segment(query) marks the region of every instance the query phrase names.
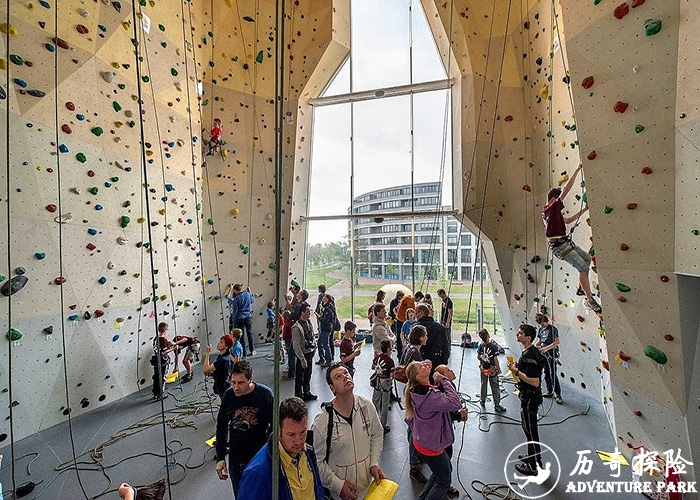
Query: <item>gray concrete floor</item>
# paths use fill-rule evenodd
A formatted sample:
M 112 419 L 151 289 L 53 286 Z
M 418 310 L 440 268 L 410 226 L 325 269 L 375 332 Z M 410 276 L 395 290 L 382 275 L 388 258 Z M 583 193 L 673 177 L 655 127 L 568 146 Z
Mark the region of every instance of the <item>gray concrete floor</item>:
M 30 481 L 37 484 L 34 491 L 23 498 L 69 499 L 94 498 L 117 499 L 115 488 L 124 481 L 137 485 L 146 484 L 166 476 L 165 443 L 170 451 L 169 470 L 171 499 L 233 499 L 230 483 L 216 477 L 213 450 L 204 443 L 215 431 L 216 400 L 210 408 L 199 365 L 195 365 L 195 380 L 181 386 L 177 383 L 168 385 L 170 397 L 164 401 L 169 425 L 164 427 L 161 422 L 160 404 L 151 401 L 150 386 L 115 403 L 73 419 L 73 445 L 70 440 L 67 423 L 38 433 L 15 444 L 15 473 L 17 486 Z M 450 364 L 462 379 L 459 388 L 466 400 L 470 412 L 467 424 L 457 424 L 453 461 L 453 485 L 459 488 L 462 498 L 482 498 L 481 494 L 473 489 L 472 482 L 505 483 L 504 467 L 512 477 L 513 463 L 506 465 L 511 450 L 525 441 L 519 422 L 519 402 L 510 383 L 504 383 L 502 404 L 509 410 L 501 416 L 491 413 L 493 406 L 490 399 L 484 412 L 478 404 L 479 377 L 474 350 L 454 348 Z M 623 467 L 619 479 L 611 478 L 611 469 L 597 458 L 594 450 L 613 451 L 616 444 L 599 401 L 590 400 L 562 381 L 564 404 L 558 405 L 548 398 L 541 408 L 540 433 L 541 441 L 551 447 L 558 457 L 561 475 L 556 486 L 544 498 L 591 498 L 591 493 L 565 493 L 568 481 L 629 481 L 630 467 Z M 403 412 L 395 402 L 389 414 L 390 433 L 386 434 L 381 466 L 388 477 L 400 484 L 395 499 L 412 499 L 418 496 L 421 485 L 410 479 Z M 273 378 L 272 346 L 259 346 L 253 361 L 255 380 L 271 386 Z M 371 398 L 371 391 L 367 382 L 373 347 L 368 345 L 356 362 L 356 391 Z M 315 366 L 312 387 L 320 400 L 308 404 L 311 419 L 320 411 L 320 403 L 333 398 L 325 382 L 325 370 Z M 8 446 L 0 450 L 6 456 L 0 476 L 6 499 L 12 498 L 11 450 Z M 578 451 L 591 450 L 592 470 L 588 476 L 570 476 L 577 462 Z M 554 483 L 552 477 L 541 486 L 527 485 L 527 494 L 533 497 L 545 494 Z M 594 494 L 596 498 L 641 498 L 639 493 Z M 293 381 L 280 382 L 281 397 L 293 396 Z M 70 466 L 74 446 L 80 467 L 79 476 Z

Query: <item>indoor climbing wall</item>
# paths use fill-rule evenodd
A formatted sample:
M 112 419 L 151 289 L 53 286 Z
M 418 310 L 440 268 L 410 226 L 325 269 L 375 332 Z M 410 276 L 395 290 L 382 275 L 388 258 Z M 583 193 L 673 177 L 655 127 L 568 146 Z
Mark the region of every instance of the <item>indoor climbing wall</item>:
M 698 7 L 687 2 L 636 1 L 612 6 L 563 2 L 572 85 L 586 173 L 600 284 L 605 313 L 606 338 L 611 357 L 610 367 L 615 411 L 616 432 L 620 447 L 630 453 L 641 447 L 663 451 L 674 447 L 692 456 L 694 447 L 686 430 L 697 417 L 697 394 L 689 394 L 698 332 L 697 320 L 686 321 L 693 315 L 679 314 L 679 296 L 685 293 L 676 273 L 696 274 L 697 246 L 693 241 L 698 203 L 688 190 L 696 181 L 697 146 L 681 138 L 693 128 L 684 130 L 686 114 L 697 112 L 697 93 L 677 92 L 677 85 L 688 85 L 682 75 L 698 64 L 697 52 L 678 50 L 687 43 L 680 33 L 681 20 L 697 19 Z
M 281 264 L 280 293 L 286 293 L 290 279 L 303 277 L 306 228 L 297 216 L 305 213 L 311 140 L 312 113 L 306 101 L 319 95 L 334 73 L 328 65 L 338 66 L 343 59 L 330 60 L 329 55 L 338 52 L 336 42 L 331 43 L 335 10 L 328 1 L 286 2 L 283 51 L 277 54 L 276 2 L 270 1 L 233 6 L 225 1 L 219 1 L 200 19 L 197 40 L 203 57 L 197 64 L 203 84 L 203 136 L 207 138 L 216 117 L 221 120 L 225 144 L 220 151 L 205 157 L 204 181 L 204 223 L 205 259 L 207 302 L 211 318 L 229 315 L 227 307 L 218 300 L 228 283 L 241 283 L 249 287 L 256 297 L 253 313 L 253 329 L 257 343 L 265 336 L 266 304 L 275 298 L 276 182 L 275 171 L 277 118 L 275 112 L 275 65 L 278 57 L 283 68 L 284 81 L 280 91 L 283 104 L 281 124 L 282 134 L 281 217 Z M 326 70 L 315 71 L 322 57 Z
M 698 440 L 687 431 L 699 422 L 694 366 L 697 356 L 698 318 L 697 247 L 697 126 L 698 111 L 697 82 L 698 53 L 694 46 L 683 49 L 698 27 L 698 6 L 692 2 L 635 1 L 618 3 L 565 1 L 483 4 L 456 2 L 453 12 L 446 3 L 428 2 L 434 32 L 449 32 L 457 68 L 452 74 L 459 79 L 454 94 L 462 99 L 453 106 L 455 136 L 461 137 L 462 197 L 465 224 L 484 233 L 488 264 L 496 286 L 496 296 L 511 347 L 515 345 L 512 333 L 521 321 L 533 322 L 535 312 L 544 306 L 560 330 L 562 348 L 559 369 L 564 392 L 576 389 L 601 398 L 621 450 L 629 456 L 641 447 L 661 451 L 678 447 L 690 461 Z M 579 218 L 572 239 L 592 255 L 591 284 L 603 307 L 604 323 L 577 296 L 577 274 L 571 266 L 552 257 L 544 237 L 540 213 L 549 189 L 566 183 L 580 161 L 584 171 L 565 200 L 567 215 L 575 214 L 585 201 L 591 210 Z
M 43 0 L 36 2 L 19 1 L 0 8 L 11 22 L 1 24 L 0 101 L 3 129 L 0 180 L 2 184 L 2 224 L 10 239 L 3 239 L 0 275 L 0 330 L 3 335 L 0 369 L 1 406 L 6 409 L 0 425 L 0 447 L 9 443 L 9 409 L 12 405 L 14 439 L 19 439 L 63 421 L 67 415 L 89 411 L 151 384 L 152 340 L 157 322 L 166 321 L 170 326 L 169 334 L 203 336 L 199 214 L 201 200 L 199 118 L 194 53 L 189 30 L 190 6 L 171 1 L 141 1 L 133 18 L 131 4 L 107 0 L 96 2 L 68 1 L 58 4 Z
M 611 427 L 613 423 L 607 353 L 604 340 L 605 331 L 597 316 L 585 307 L 582 298 L 576 295 L 578 275 L 570 266 L 554 258 L 549 251 L 543 232 L 541 211 L 549 188 L 564 185 L 579 163 L 578 135 L 573 103 L 570 95 L 563 26 L 557 31 L 550 3 L 513 3 L 508 16 L 508 4 L 499 5 L 457 2 L 453 12 L 445 4 L 430 4 L 433 30 L 444 38 L 452 25 L 451 44 L 455 60 L 452 74 L 458 81 L 454 93 L 453 116 L 462 116 L 454 126 L 454 136 L 462 138 L 459 154 L 462 167 L 460 184 L 463 221 L 475 234 L 482 233 L 487 260 L 495 285 L 495 295 L 510 346 L 519 351 L 514 335 L 520 323 L 534 324 L 534 313 L 544 309 L 559 330 L 562 347 L 558 370 L 565 391 L 582 391 L 605 402 Z M 591 247 L 591 230 L 585 215 L 580 221 L 573 238 L 587 251 Z M 578 181 L 566 201 L 569 214 L 578 211 L 584 191 Z M 593 286 L 597 284 L 597 274 L 591 273 Z

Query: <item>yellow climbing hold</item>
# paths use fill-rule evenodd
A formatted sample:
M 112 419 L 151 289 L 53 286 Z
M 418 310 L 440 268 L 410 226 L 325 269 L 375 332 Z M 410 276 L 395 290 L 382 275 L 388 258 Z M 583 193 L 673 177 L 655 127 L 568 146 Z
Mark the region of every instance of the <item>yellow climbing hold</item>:
M 121 128 L 123 126 L 123 122 L 117 121 L 118 122 L 114 122 L 115 127 L 117 128 Z
M 34 6 L 31 2 L 27 4 L 28 11 L 29 10 L 33 10 Z
M 137 222 L 140 223 L 144 223 L 146 219 L 143 217 L 141 217 L 137 219 Z
M 568 174 L 564 174 L 560 180 L 558 181 L 558 185 L 561 186 L 566 183 L 569 179 L 569 175 Z
M 4 59 L 0 59 L 0 70 L 6 70 L 7 68 L 7 61 Z
M 228 150 L 226 149 L 222 149 L 221 152 L 222 157 L 225 158 L 226 158 L 228 154 Z
M 544 100 L 548 99 L 549 93 L 549 86 L 546 82 L 540 89 L 539 91 L 539 95 L 542 100 Z
M 129 30 L 131 26 L 131 23 L 128 21 L 124 21 L 123 23 L 122 21 L 122 26 L 125 30 Z
M 159 209 L 159 211 L 158 211 L 160 215 L 165 215 L 166 211 L 164 208 L 163 209 Z
M 131 95 L 132 100 L 134 101 L 138 101 L 138 96 L 136 95 Z
M 117 62 L 112 62 L 111 65 L 114 69 L 118 69 L 120 68 L 120 64 Z
M 152 154 L 154 154 L 152 150 L 148 150 L 144 153 L 149 157 L 154 155 Z
M 154 0 L 150 0 L 149 3 L 149 4 L 151 7 L 155 7 L 156 3 Z
M 19 33 L 18 32 L 17 28 L 13 25 L 5 23 L 1 24 L 0 25 L 0 31 L 3 33 L 8 34 L 11 36 L 15 36 Z
M 231 0 L 225 0 L 227 5 L 228 5 L 229 9 L 230 8 L 232 7 L 232 3 Z

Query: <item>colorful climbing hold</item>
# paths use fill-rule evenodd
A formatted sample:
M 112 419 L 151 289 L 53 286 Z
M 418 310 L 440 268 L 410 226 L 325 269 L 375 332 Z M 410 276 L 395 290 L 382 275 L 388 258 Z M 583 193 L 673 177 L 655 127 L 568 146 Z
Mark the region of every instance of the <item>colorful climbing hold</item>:
M 9 57 L 10 61 L 16 65 L 20 66 L 24 65 L 24 61 L 22 57 L 16 54 L 10 54 Z
M 113 101 L 112 106 L 115 111 L 118 112 L 122 110 L 122 106 L 116 101 Z
M 71 111 L 75 111 L 75 106 L 73 102 L 68 101 L 65 105 L 66 108 Z
M 70 48 L 69 44 L 61 38 L 55 37 L 53 39 L 52 37 L 52 42 L 59 47 L 65 50 L 69 50 Z
M 43 252 L 36 252 L 35 254 L 35 258 L 38 260 L 43 260 L 46 256 L 47 255 Z
M 636 203 L 628 203 L 626 206 L 627 209 L 630 210 L 635 210 L 638 206 L 638 204 Z
M 620 20 L 624 18 L 629 12 L 629 6 L 627 3 L 623 3 L 621 4 L 615 8 L 613 14 L 616 19 Z
M 609 214 L 612 213 L 613 209 L 614 208 L 607 205 L 605 205 L 604 208 L 604 212 L 605 214 Z
M 88 190 L 91 194 L 96 195 L 97 195 L 98 191 L 98 188 L 96 187 L 92 187 Z
M 103 130 L 101 127 L 93 127 L 91 130 L 91 131 L 94 135 L 98 137 L 102 135 L 104 131 Z
M 587 155 L 587 159 L 590 161 L 592 161 L 596 159 L 597 155 L 596 151 L 594 150 Z
M 643 125 L 639 124 L 638 124 L 634 126 L 635 133 L 640 134 L 645 128 Z
M 83 153 L 81 152 L 76 154 L 76 158 L 79 162 L 84 163 L 87 161 L 86 155 Z
M 667 335 L 664 335 L 664 339 L 668 341 L 673 341 L 675 339 L 673 335 L 669 334 L 665 334 Z
M 649 175 L 654 172 L 653 171 L 650 167 L 646 166 L 641 169 L 641 173 L 647 175 Z
M 669 277 L 666 275 L 661 275 L 660 278 L 661 281 L 665 283 L 669 282 Z
M 81 24 L 77 24 L 79 25 L 76 25 L 76 31 L 81 34 L 85 34 L 89 33 L 89 29 L 85 26 Z
M 105 284 L 107 282 L 107 278 L 103 276 L 99 278 L 98 281 L 101 284 Z
M 531 187 L 529 185 L 525 184 L 526 185 L 523 185 L 521 189 L 527 192 L 531 192 Z
M 621 101 L 617 101 L 614 106 L 613 108 L 615 112 L 620 113 L 624 113 L 628 107 L 629 105 L 628 103 Z
M 627 285 L 623 283 L 619 282 L 615 282 L 615 287 L 616 287 L 618 291 L 625 293 L 630 292 L 631 290 L 631 288 Z
M 652 36 L 659 33 L 662 27 L 662 21 L 659 19 L 648 19 L 644 21 L 644 28 L 646 36 Z
M 171 75 L 174 77 L 178 76 L 178 72 L 175 68 L 171 68 Z
M 26 88 L 27 86 L 27 82 L 23 80 L 18 78 L 14 78 L 13 81 L 15 84 L 22 88 Z
M 127 216 L 121 216 L 120 221 L 120 225 L 122 228 L 126 228 L 130 222 L 130 218 Z
M 5 33 L 3 34 L 8 34 L 11 36 L 15 36 L 19 33 L 18 32 L 17 28 L 13 25 L 5 23 L 1 23 L 3 24 L 0 24 L 0 32 Z
M 645 0 L 632 0 L 631 6 L 633 7 L 631 8 L 635 8 L 639 6 L 640 6 L 645 3 Z
M 652 345 L 644 346 L 644 354 L 648 357 L 655 361 L 659 364 L 664 365 L 668 360 L 666 354 L 660 349 Z
M 698 236 L 696 235 L 700 235 L 700 230 L 696 229 L 695 229 L 691 231 L 692 234 Z
M 53 213 L 55 213 L 57 210 L 57 206 L 54 204 L 48 204 L 50 205 L 46 205 L 45 208 L 48 212 Z
M 23 275 L 19 275 L 14 277 L 10 280 L 5 283 L 0 288 L 0 293 L 4 296 L 8 297 L 13 294 L 21 290 L 28 282 L 28 278 Z M 3 279 L 0 281 L 4 281 L 5 277 L 3 275 Z
M 627 244 L 623 243 L 620 245 L 620 249 L 621 251 L 625 251 L 629 250 L 630 247 Z
M 14 329 L 10 329 L 6 335 L 6 338 L 11 341 L 16 341 L 21 339 L 22 335 L 18 330 Z
M 73 133 L 72 132 L 72 130 L 68 124 L 63 124 L 61 127 L 61 129 L 64 133 L 69 134 Z

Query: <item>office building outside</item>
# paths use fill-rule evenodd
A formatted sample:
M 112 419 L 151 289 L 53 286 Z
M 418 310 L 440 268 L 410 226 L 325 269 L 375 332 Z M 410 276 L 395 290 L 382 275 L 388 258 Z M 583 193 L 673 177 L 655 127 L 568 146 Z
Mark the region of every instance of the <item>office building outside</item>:
M 368 216 L 355 219 L 352 237 L 355 243 L 357 271 L 360 277 L 393 280 L 439 280 L 446 273 L 453 281 L 464 282 L 481 279 L 482 268 L 486 279 L 486 267 L 482 266 L 476 238 L 452 216 L 442 213 L 452 208 L 440 205 L 441 184 L 437 182 L 413 184 L 413 197 L 411 185 L 395 186 L 362 194 L 353 199 L 352 214 Z M 434 214 L 411 217 L 390 217 L 391 212 L 407 213 L 413 207 L 413 211 L 430 212 Z

